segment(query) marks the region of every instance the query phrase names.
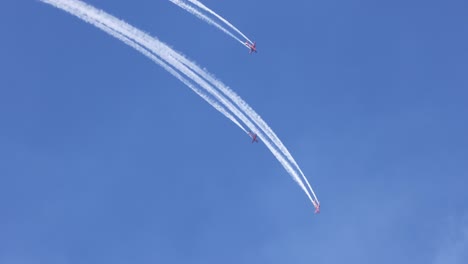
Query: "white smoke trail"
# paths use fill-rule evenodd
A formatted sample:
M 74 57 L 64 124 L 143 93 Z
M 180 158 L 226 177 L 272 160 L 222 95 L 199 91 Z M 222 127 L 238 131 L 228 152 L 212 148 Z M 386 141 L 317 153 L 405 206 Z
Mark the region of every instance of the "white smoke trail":
M 239 42 L 245 46 L 245 43 L 226 29 L 196 9 L 189 5 L 188 5 L 182 1 L 178 0 L 168 0 L 171 2 L 185 10 L 190 13 L 210 24 L 216 27 Z
M 228 21 L 221 16 L 219 15 L 209 8 L 202 3 L 196 0 L 187 0 L 187 1 L 204 10 L 208 12 L 216 17 L 227 25 L 243 37 L 247 40 L 252 44 L 254 43 L 245 35 L 238 29 Z
M 217 101 L 210 97 L 201 90 L 195 86 L 181 75 L 174 69 L 166 63 L 130 39 L 109 27 L 104 24 L 98 22 L 89 17 L 85 14 L 80 14 L 79 18 L 97 27 L 128 45 L 144 55 L 163 68 L 183 83 L 198 95 L 235 124 L 246 133 L 248 133 L 243 126 L 239 123 L 237 119 L 233 116 L 221 105 Z M 55 1 L 41 0 L 42 1 L 64 10 L 72 14 L 77 14 L 78 10 L 72 7 L 74 6 L 69 6 L 59 1 Z
M 185 58 L 171 49 L 164 44 L 122 21 L 115 18 L 86 4 L 79 1 L 67 0 L 41 0 L 64 10 L 102 29 L 123 41 L 122 37 L 117 37 L 120 35 L 135 42 L 144 47 L 158 55 L 168 63 L 207 90 L 210 94 L 218 99 L 253 131 L 257 133 L 261 138 L 265 138 L 263 132 L 257 131 L 255 126 L 235 107 L 208 84 L 178 60 L 173 59 L 175 53 L 179 59 Z M 305 192 L 314 205 L 317 205 L 311 197 L 297 173 L 278 151 L 274 148 L 268 140 L 264 140 L 265 144 L 287 171 Z M 153 45 L 148 46 L 148 41 Z M 194 67 L 197 66 L 192 63 Z M 202 69 L 196 68 L 200 71 Z M 118 34 L 114 34 L 116 31 Z
M 210 74 L 205 71 L 201 70 L 198 66 L 186 58 L 182 56 L 177 56 L 177 59 L 201 76 L 216 87 L 238 106 L 242 111 L 246 113 L 259 128 L 264 131 L 269 138 L 275 145 L 296 168 L 300 172 L 301 176 L 306 183 L 310 191 L 314 197 L 317 202 L 318 202 L 316 195 L 302 171 L 295 160 L 287 149 L 282 142 L 273 131 L 261 117 L 238 95 L 228 87 L 220 81 Z

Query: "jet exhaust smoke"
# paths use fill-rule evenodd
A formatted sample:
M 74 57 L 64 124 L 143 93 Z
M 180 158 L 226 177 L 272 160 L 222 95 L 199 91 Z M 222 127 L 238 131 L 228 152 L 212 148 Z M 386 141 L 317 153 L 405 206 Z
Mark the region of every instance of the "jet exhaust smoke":
M 248 133 L 238 121 L 242 121 L 251 131 L 257 134 L 280 163 L 306 194 L 315 207 L 320 203 L 305 176 L 289 152 L 276 135 L 261 117 L 244 101 L 233 91 L 209 73 L 162 42 L 121 20 L 78 0 L 39 0 L 65 11 L 97 27 L 127 44 L 149 58 L 162 67 L 186 85 L 245 132 Z M 201 89 L 196 87 L 192 82 L 196 83 Z M 307 183 L 307 189 L 302 180 Z M 302 174 L 300 178 L 297 170 Z

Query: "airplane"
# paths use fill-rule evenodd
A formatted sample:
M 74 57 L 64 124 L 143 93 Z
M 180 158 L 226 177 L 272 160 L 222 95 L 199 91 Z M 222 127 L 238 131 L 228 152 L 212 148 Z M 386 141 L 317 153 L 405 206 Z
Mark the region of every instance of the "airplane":
M 257 53 L 256 46 L 256 42 L 255 42 L 252 44 L 248 43 L 250 42 L 245 42 L 245 45 L 250 49 L 249 54 L 251 54 L 253 52 Z
M 320 213 L 320 202 L 316 203 L 318 204 L 314 204 L 315 208 L 315 210 L 314 214 Z
M 254 132 L 250 132 L 248 133 L 249 135 L 252 139 L 252 143 L 257 142 L 258 144 L 258 141 L 257 134 L 253 133 Z

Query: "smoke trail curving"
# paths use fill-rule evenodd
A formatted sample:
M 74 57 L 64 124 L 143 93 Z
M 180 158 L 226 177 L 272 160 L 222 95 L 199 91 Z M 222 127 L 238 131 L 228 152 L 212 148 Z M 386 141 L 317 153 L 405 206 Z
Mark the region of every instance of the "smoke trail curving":
M 191 83 L 178 74 L 174 69 L 185 75 L 200 86 L 244 123 L 251 130 L 255 132 L 263 139 L 265 144 L 286 170 L 300 186 L 314 205 L 316 207 L 316 201 L 314 201 L 298 175 L 289 162 L 284 158 L 285 154 L 280 152 L 273 146 L 269 140 L 271 136 L 265 137 L 264 134 L 265 127 L 271 130 L 266 124 L 263 124 L 257 120 L 256 123 L 261 125 L 257 128 L 250 120 L 260 117 L 249 107 L 249 112 L 242 112 L 220 93 L 207 81 L 211 81 L 212 76 L 198 67 L 195 63 L 189 61 L 183 56 L 171 49 L 167 45 L 135 28 L 125 22 L 118 19 L 83 2 L 76 0 L 40 0 L 68 12 L 87 22 L 92 24 L 126 43 L 139 51 L 163 67 L 191 88 L 196 92 L 197 90 L 192 88 Z M 237 104 L 248 106 L 237 94 Z M 197 73 L 202 73 L 206 79 L 201 78 Z M 229 95 L 228 90 L 222 92 Z M 223 86 L 215 88 L 222 90 Z M 219 110 L 225 108 L 215 107 Z M 273 133 L 267 130 L 268 134 Z M 245 131 L 242 126 L 238 126 L 241 128 Z M 189 63 L 190 67 L 186 67 Z M 149 52 L 150 50 L 154 55 Z M 199 95 L 204 93 L 198 93 Z
M 216 13 L 212 10 L 199 1 L 195 0 L 186 0 L 198 7 L 208 12 L 216 17 L 227 25 L 243 37 L 252 44 L 254 43 L 245 35 L 238 29 L 228 21 L 221 16 Z
M 245 45 L 245 43 L 237 37 L 222 26 L 217 23 L 207 16 L 196 9 L 189 5 L 188 5 L 182 1 L 178 0 L 168 0 L 171 2 L 175 4 L 190 13 L 191 13 L 200 19 L 216 27 L 222 31 L 242 44 Z

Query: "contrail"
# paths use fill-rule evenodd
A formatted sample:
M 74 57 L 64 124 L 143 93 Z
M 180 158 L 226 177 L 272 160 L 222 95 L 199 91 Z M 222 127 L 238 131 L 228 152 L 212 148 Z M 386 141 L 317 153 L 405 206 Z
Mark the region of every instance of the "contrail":
M 269 138 L 283 154 L 296 168 L 300 172 L 301 176 L 306 183 L 310 191 L 314 197 L 317 202 L 318 202 L 316 195 L 302 171 L 295 160 L 287 149 L 282 142 L 273 131 L 261 117 L 238 95 L 236 93 L 213 76 L 205 71 L 201 70 L 198 66 L 186 58 L 182 56 L 178 56 L 177 59 L 201 76 L 216 87 L 238 106 L 242 111 L 246 113 L 259 128 L 262 129 Z
M 221 16 L 216 13 L 212 10 L 199 1 L 195 0 L 187 0 L 187 1 L 204 10 L 208 12 L 216 17 L 227 25 L 247 40 L 252 44 L 254 43 L 245 35 L 238 29 L 228 21 Z
M 310 184 L 297 163 L 286 147 L 273 131 L 261 117 L 238 95 L 236 93 L 213 76 L 205 71 L 201 70 L 198 66 L 183 56 L 177 56 L 177 59 L 201 76 L 216 87 L 239 107 L 242 111 L 246 113 L 259 128 L 264 131 L 269 138 L 283 154 L 296 168 L 300 173 L 302 178 L 306 183 L 310 191 L 318 203 L 318 199 L 315 193 Z
M 190 13 L 210 24 L 216 27 L 239 42 L 245 46 L 247 47 L 244 42 L 230 32 L 225 28 L 214 21 L 196 9 L 189 5 L 188 5 L 182 1 L 178 0 L 168 0 L 171 2 L 185 10 Z
M 60 3 L 63 5 L 55 5 L 91 23 L 93 21 L 88 18 L 93 15 L 98 17 L 96 22 L 96 26 L 103 24 L 122 34 L 127 36 L 128 38 L 134 38 L 139 35 L 145 36 L 151 39 L 160 46 L 166 47 L 175 54 L 175 52 L 162 43 L 150 37 L 144 33 L 122 21 L 119 20 L 105 13 L 83 3 L 78 1 L 51 1 L 43 0 L 43 1 L 51 4 L 56 3 Z M 291 168 L 290 164 L 285 161 L 284 159 L 269 143 L 266 144 L 275 156 L 285 168 L 304 190 L 314 204 L 315 203 L 305 188 L 303 184 L 297 176 L 296 172 Z M 255 127 L 249 121 L 242 117 L 242 121 L 248 125 L 251 130 L 256 131 Z M 159 50 L 155 50 L 153 46 L 150 50 L 160 55 L 165 55 Z M 143 40 L 136 41 L 141 45 Z M 263 138 L 263 134 L 258 133 L 260 137 Z M 129 32 L 122 33 L 122 29 Z M 81 17 L 79 16 L 81 11 L 83 13 Z M 185 75 L 194 73 L 188 73 L 184 72 Z M 184 69 L 178 68 L 181 72 Z M 169 60 L 169 58 L 165 58 L 163 59 Z M 171 63 L 174 67 L 174 62 Z M 79 10 L 84 8 L 86 10 Z M 184 56 L 178 55 L 182 58 Z M 111 23 L 117 23 L 117 25 Z
M 253 131 L 257 133 L 263 139 L 265 144 L 286 170 L 300 186 L 307 195 L 314 205 L 316 204 L 305 187 L 303 183 L 291 165 L 264 136 L 262 128 L 259 132 L 255 125 L 251 123 L 249 119 L 226 99 L 225 97 L 221 95 L 209 84 L 188 68 L 179 61 L 186 58 L 174 51 L 166 45 L 158 40 L 153 38 L 128 24 L 109 15 L 108 14 L 82 2 L 73 0 L 40 0 L 64 10 L 92 24 L 133 47 L 163 67 L 176 77 L 174 69 L 165 64 L 158 61 L 148 50 L 159 56 L 164 61 L 194 81 L 206 90 L 214 97 L 218 100 Z M 181 77 L 177 78 L 189 86 L 190 83 L 185 79 Z M 191 63 L 191 67 L 195 67 L 200 72 L 204 72 L 193 63 Z M 206 76 L 211 75 L 205 72 Z M 252 113 L 256 113 L 251 109 Z M 147 50 L 141 47 L 147 48 Z
M 206 94 L 181 75 L 174 69 L 166 63 L 130 39 L 105 25 L 98 22 L 94 23 L 95 22 L 84 14 L 79 18 L 97 27 L 125 43 L 141 53 L 163 68 L 183 83 L 198 95 L 235 124 L 246 133 L 248 133 L 246 130 L 231 113 L 227 110 L 215 100 Z M 73 8 L 59 1 L 40 0 L 49 4 L 73 14 L 73 13 L 78 11 Z

